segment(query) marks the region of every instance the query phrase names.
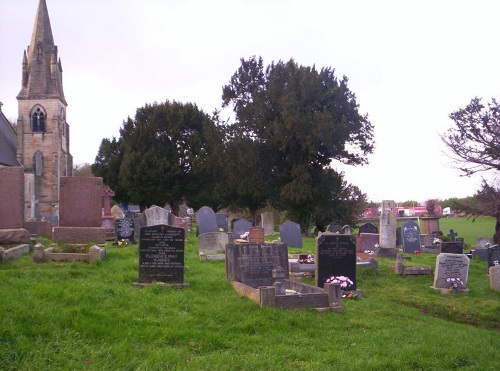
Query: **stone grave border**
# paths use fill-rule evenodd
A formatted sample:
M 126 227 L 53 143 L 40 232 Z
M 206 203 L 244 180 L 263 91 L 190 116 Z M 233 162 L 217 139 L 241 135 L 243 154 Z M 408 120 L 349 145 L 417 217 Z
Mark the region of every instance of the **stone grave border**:
M 56 247 L 53 245 L 45 249 L 42 243 L 34 246 L 33 253 L 33 263 L 56 262 L 66 262 L 81 261 L 89 263 L 92 263 L 99 260 L 103 260 L 107 254 L 107 250 L 104 244 L 94 245 L 90 247 L 88 253 L 58 253 L 54 252 Z
M 30 245 L 28 244 L 20 244 L 7 249 L 3 248 L 5 247 L 0 246 L 0 263 L 2 263 L 19 258 L 23 255 L 28 254 L 30 251 Z

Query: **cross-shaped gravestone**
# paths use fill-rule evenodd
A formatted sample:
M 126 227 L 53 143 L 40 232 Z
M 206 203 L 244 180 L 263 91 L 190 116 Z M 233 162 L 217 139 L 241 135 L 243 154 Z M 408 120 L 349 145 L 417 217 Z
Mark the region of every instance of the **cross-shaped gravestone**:
M 456 236 L 459 234 L 453 231 L 455 230 L 451 229 L 449 234 L 446 236 L 450 237 L 451 241 L 455 241 L 456 240 Z
M 104 214 L 106 216 L 110 216 L 111 214 L 110 198 L 114 196 L 115 194 L 113 190 L 108 186 L 107 185 L 103 187 L 102 196 L 103 196 Z

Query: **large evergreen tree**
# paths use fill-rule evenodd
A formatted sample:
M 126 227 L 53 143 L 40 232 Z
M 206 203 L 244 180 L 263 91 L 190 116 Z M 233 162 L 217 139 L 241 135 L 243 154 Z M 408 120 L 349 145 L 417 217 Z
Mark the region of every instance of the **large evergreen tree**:
M 329 169 L 330 163 L 334 160 L 353 165 L 363 164 L 367 162 L 367 155 L 373 151 L 373 128 L 366 115 L 359 114 L 355 96 L 347 87 L 347 78 L 337 79 L 332 68 L 324 68 L 319 71 L 315 68 L 299 66 L 293 61 L 273 63 L 264 70 L 262 58 L 252 57 L 248 60 L 242 59 L 240 67 L 232 77 L 229 84 L 223 87 L 223 106 L 232 106 L 236 116 L 236 121 L 233 125 L 233 130 L 252 141 L 264 155 L 260 167 L 266 171 L 255 184 L 264 184 L 273 205 L 288 211 L 299 222 L 304 226 L 311 221 L 311 210 L 317 209 L 321 203 L 333 193 L 341 194 L 341 188 L 330 189 L 319 188 L 325 185 L 330 188 L 334 183 L 325 181 L 333 170 Z M 340 182 L 342 188 L 347 184 Z
M 154 204 L 162 206 L 168 202 L 174 214 L 178 215 L 178 208 L 181 203 L 190 199 L 199 200 L 201 194 L 211 189 L 215 174 L 210 173 L 209 168 L 215 168 L 217 155 L 220 136 L 210 117 L 193 104 L 183 104 L 175 101 L 171 102 L 167 100 L 164 104 L 148 104 L 137 110 L 135 119 L 125 122 L 120 132 L 123 143 L 123 158 L 120 169 L 120 184 L 126 189 L 131 201 L 138 203 L 143 207 Z

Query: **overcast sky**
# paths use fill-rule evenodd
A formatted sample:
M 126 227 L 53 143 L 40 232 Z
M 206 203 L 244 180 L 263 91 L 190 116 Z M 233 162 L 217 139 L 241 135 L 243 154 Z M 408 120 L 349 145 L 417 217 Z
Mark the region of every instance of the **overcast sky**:
M 136 109 L 148 103 L 170 100 L 195 103 L 208 114 L 221 106 L 222 88 L 240 65 L 240 59 L 254 55 L 263 57 L 264 65 L 293 58 L 299 65 L 334 68 L 338 77 L 345 75 L 349 78 L 349 87 L 356 95 L 360 113 L 367 113 L 375 129 L 376 150 L 369 158 L 371 164 L 361 167 L 343 167 L 347 181 L 356 185 L 373 201 L 393 200 L 397 202 L 472 196 L 479 187 L 481 177 L 465 178 L 451 167 L 449 158 L 445 156 L 439 135 L 451 127 L 450 113 L 466 106 L 476 95 L 486 103 L 493 97 L 500 98 L 500 61 L 499 30 L 500 0 L 341 1 L 231 0 L 226 1 L 136 0 L 46 0 L 54 38 L 62 62 L 64 89 L 68 104 L 67 119 L 71 129 L 70 148 L 75 163 L 93 163 L 102 138 L 119 137 L 119 129 L 128 116 L 134 118 Z M 11 120 L 17 120 L 17 95 L 21 87 L 21 65 L 23 53 L 30 41 L 39 0 L 0 0 L 0 99 L 4 104 L 2 111 Z

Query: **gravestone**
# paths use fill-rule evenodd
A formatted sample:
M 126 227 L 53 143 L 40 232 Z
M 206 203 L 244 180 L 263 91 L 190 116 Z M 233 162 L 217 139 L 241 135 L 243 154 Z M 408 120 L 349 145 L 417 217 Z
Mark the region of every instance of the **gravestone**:
M 379 232 L 379 231 L 378 227 L 374 224 L 369 222 L 364 224 L 359 227 L 359 231 L 358 235 L 362 235 L 360 234 L 365 233 L 378 234 Z
M 327 227 L 327 232 L 338 233 L 342 233 L 342 226 L 337 223 L 338 222 L 332 221 Z
M 145 220 L 145 224 L 141 225 L 144 226 L 165 225 L 169 225 L 169 212 L 165 209 L 161 207 L 156 206 L 152 206 L 145 210 L 142 214 Z
M 240 236 L 246 233 L 249 232 L 250 228 L 253 226 L 251 222 L 245 219 L 238 219 L 238 220 L 234 222 L 233 229 L 234 238 L 238 239 L 242 237 Z
M 140 236 L 140 228 L 147 226 L 147 222 L 144 213 L 139 213 L 137 217 L 134 218 L 134 232 L 136 236 Z
M 141 228 L 139 246 L 139 282 L 143 283 L 162 282 L 172 284 L 184 284 L 184 229 L 165 225 L 155 225 Z
M 199 256 L 202 261 L 220 259 L 225 259 L 225 254 L 226 246 L 229 242 L 229 238 L 228 233 L 222 232 L 207 232 L 209 233 L 200 234 L 198 237 L 198 242 Z
M 422 234 L 421 237 L 421 242 L 423 246 L 422 249 L 423 252 L 428 253 L 438 254 L 442 251 L 441 250 L 440 244 L 434 244 L 435 237 L 431 234 Z
M 171 224 L 169 222 L 169 225 L 172 225 L 175 227 L 179 228 L 183 228 L 185 231 L 185 238 L 187 242 L 188 232 L 188 218 L 183 218 L 172 215 L 174 214 L 170 214 L 168 215 L 172 216 Z
M 433 288 L 440 289 L 448 289 L 451 287 L 451 283 L 446 279 L 456 279 L 458 278 L 462 281 L 466 288 L 468 277 L 468 272 L 470 261 L 465 254 L 454 254 L 442 253 L 437 256 L 436 261 Z
M 29 232 L 24 227 L 24 171 L 22 167 L 0 167 L 0 193 L 1 197 L 0 204 L 0 244 L 29 243 Z
M 342 228 L 342 234 L 351 235 L 352 235 L 352 227 L 349 225 L 344 225 Z
M 403 251 L 406 253 L 415 253 L 416 250 L 421 251 L 420 230 L 417 224 L 412 220 L 406 220 L 402 227 L 402 241 Z
M 398 251 L 396 247 L 396 234 L 397 222 L 395 214 L 394 215 L 396 205 L 394 201 L 390 200 L 383 200 L 381 204 L 380 225 L 380 247 L 377 256 L 380 257 L 396 257 Z
M 451 229 L 449 234 L 446 236 L 450 237 L 450 238 L 452 242 L 456 240 L 456 238 L 458 235 L 459 234 L 453 231 L 455 230 Z
M 453 242 L 441 242 L 440 247 L 441 245 L 441 253 L 459 254 L 463 254 L 463 242 L 461 241 L 455 241 Z
M 316 275 L 316 286 L 323 288 L 327 279 L 333 276 L 347 276 L 354 284 L 348 289 L 356 291 L 356 246 L 350 235 L 341 235 L 325 233 L 316 238 Z
M 301 229 L 299 224 L 292 221 L 286 220 L 280 227 L 280 238 L 282 243 L 286 243 L 288 247 L 293 247 L 302 248 L 303 246 L 302 238 Z
M 500 265 L 496 265 L 489 267 L 490 289 L 497 291 L 500 291 Z
M 60 197 L 59 220 L 59 227 L 54 227 L 53 232 L 53 238 L 54 242 L 61 242 L 81 244 L 84 243 L 105 243 L 106 239 L 106 232 L 102 225 L 102 204 L 103 182 L 102 178 L 98 177 L 60 177 Z
M 359 252 L 363 252 L 367 250 L 376 252 L 379 247 L 379 234 L 377 233 L 363 233 L 356 237 L 356 250 Z
M 106 240 L 112 240 L 115 238 L 114 234 L 115 222 L 114 224 L 115 218 L 111 212 L 111 199 L 115 194 L 113 190 L 108 186 L 103 186 L 102 197 L 103 206 L 102 225 L 106 232 Z
M 213 232 L 217 232 L 218 231 L 216 215 L 214 211 L 208 206 L 203 206 L 198 210 L 196 218 L 197 218 L 197 222 L 198 234 Z
M 132 218 L 133 218 L 133 216 L 125 216 L 125 214 L 118 205 L 113 205 L 111 208 L 111 214 L 115 219 Z M 130 213 L 128 214 L 130 215 Z
M 494 240 L 491 238 L 478 237 L 476 240 L 476 248 L 486 248 L 490 246 L 494 245 Z
M 274 235 L 274 217 L 272 212 L 265 212 L 261 214 L 261 218 L 262 222 L 261 223 L 264 230 L 264 235 L 266 236 L 270 236 Z
M 226 250 L 226 276 L 228 280 L 240 282 L 253 288 L 257 288 L 261 286 L 272 286 L 276 280 L 273 276 L 273 271 L 278 267 L 283 268 L 282 272 L 285 278 L 289 278 L 288 257 L 288 253 L 286 244 L 254 244 L 228 244 Z
M 253 227 L 249 229 L 248 242 L 254 244 L 261 244 L 265 243 L 264 230 L 264 228 L 258 227 Z
M 500 245 L 493 245 L 487 249 L 488 251 L 488 268 L 493 266 L 500 265 Z
M 219 231 L 228 232 L 228 219 L 226 214 L 224 213 L 217 213 L 215 214 L 216 218 L 217 227 Z
M 127 240 L 131 243 L 136 243 L 135 238 L 134 219 L 130 218 L 115 219 L 115 245 L 118 241 Z

